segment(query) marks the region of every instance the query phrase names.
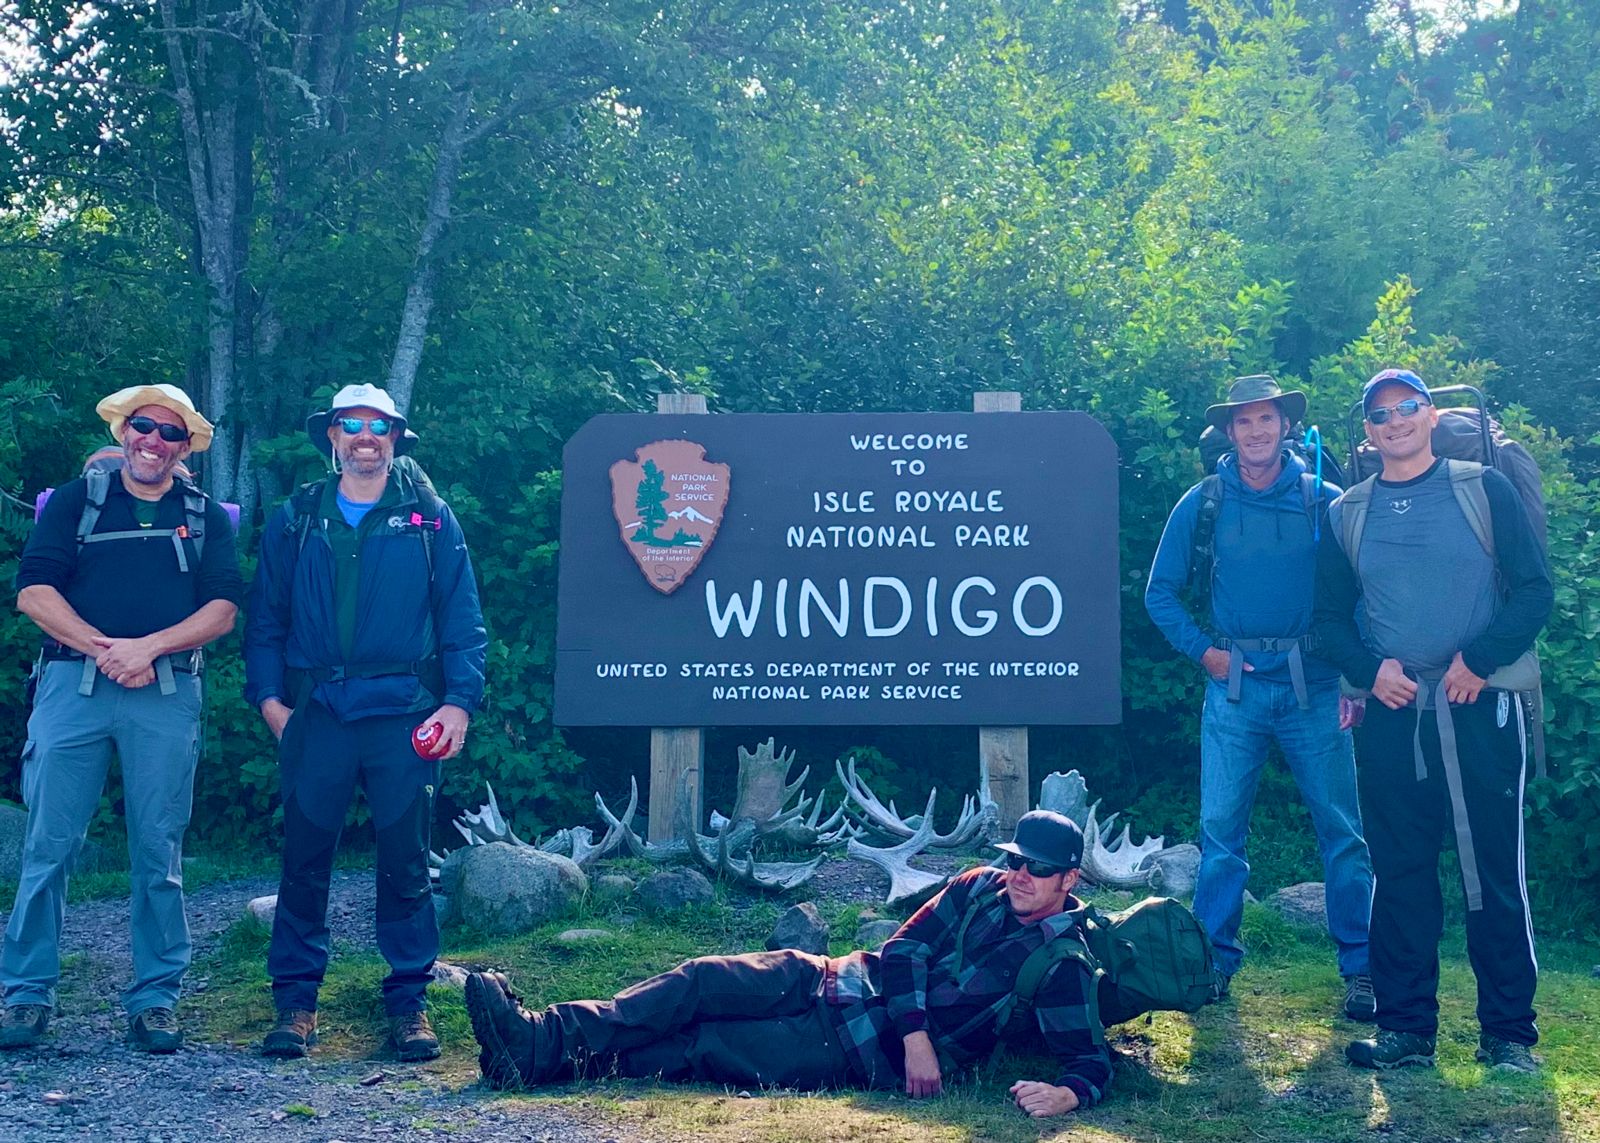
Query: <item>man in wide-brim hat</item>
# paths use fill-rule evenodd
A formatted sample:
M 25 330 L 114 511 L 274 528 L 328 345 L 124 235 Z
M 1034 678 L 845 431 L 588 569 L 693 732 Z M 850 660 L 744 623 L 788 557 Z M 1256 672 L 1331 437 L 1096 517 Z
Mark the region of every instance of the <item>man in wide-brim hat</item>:
M 432 1059 L 441 1049 L 426 1012 L 426 990 L 440 942 L 428 866 L 433 801 L 443 763 L 458 754 L 483 693 L 486 638 L 467 546 L 459 523 L 415 465 L 393 463 L 417 439 L 389 394 L 374 384 L 347 385 L 306 423 L 311 442 L 330 459 L 335 475 L 303 489 L 274 513 L 264 532 L 245 636 L 246 694 L 280 742 L 284 814 L 283 869 L 268 958 L 277 1018 L 261 1044 L 266 1055 L 302 1056 L 315 1044 L 318 995 L 328 957 L 327 908 L 332 856 L 357 784 L 366 792 L 377 840 L 377 945 L 391 968 L 381 987 L 393 1048 L 402 1060 Z M 413 730 L 426 733 L 426 746 L 413 746 Z
M 1200 819 L 1202 856 L 1193 909 L 1214 942 L 1218 994 L 1224 997 L 1245 956 L 1239 933 L 1249 868 L 1246 845 L 1255 794 L 1271 742 L 1277 740 L 1311 814 L 1324 866 L 1328 924 L 1346 986 L 1342 1012 L 1351 1019 L 1372 1020 L 1376 1013 L 1367 943 L 1374 880 L 1361 825 L 1351 735 L 1339 726 L 1338 670 L 1314 654 L 1305 639 L 1312 623 L 1317 531 L 1340 488 L 1320 482 L 1288 445 L 1289 433 L 1307 412 L 1305 393 L 1283 389 L 1271 375 L 1252 375 L 1233 380 L 1226 397 L 1206 409 L 1205 418 L 1231 445 L 1211 472 L 1182 496 L 1168 517 L 1147 582 L 1146 610 L 1174 648 L 1200 665 L 1206 678 L 1201 731 Z M 1194 611 L 1182 596 L 1187 586 L 1196 597 Z
M 18 606 L 44 633 L 23 765 L 23 790 L 30 814 L 18 888 L 0 960 L 6 1007 L 0 1019 L 0 1048 L 26 1047 L 42 1038 L 51 1017 L 60 967 L 58 947 L 67 877 L 100 799 L 113 749 L 122 769 L 130 864 L 133 979 L 121 995 L 134 1047 L 151 1052 L 174 1052 L 182 1042 L 174 1010 L 191 951 L 182 892 L 181 842 L 187 826 L 199 747 L 201 646 L 231 630 L 243 592 L 231 524 L 225 511 L 180 475 L 185 458 L 210 446 L 212 427 L 182 389 L 164 383 L 119 389 L 96 406 L 121 448 L 120 466 L 98 466 L 51 494 L 24 550 L 17 574 Z

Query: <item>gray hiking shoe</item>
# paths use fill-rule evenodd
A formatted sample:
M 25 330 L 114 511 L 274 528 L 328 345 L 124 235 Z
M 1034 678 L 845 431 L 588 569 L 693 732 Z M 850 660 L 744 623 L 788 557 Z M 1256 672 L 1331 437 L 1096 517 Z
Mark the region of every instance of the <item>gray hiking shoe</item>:
M 1219 1003 L 1230 998 L 1231 994 L 1231 974 L 1225 972 L 1219 968 L 1214 968 L 1212 975 L 1211 993 L 1207 1003 L 1212 1004 Z
M 303 1057 L 317 1041 L 317 1015 L 315 1011 L 299 1010 L 282 1010 L 277 1013 L 275 1025 L 264 1038 L 261 1050 L 265 1056 L 293 1058 Z
M 167 1054 L 175 1052 L 183 1045 L 183 1035 L 172 1009 L 165 1007 L 152 1007 L 134 1016 L 130 1022 L 128 1037 L 131 1044 L 138 1050 L 153 1054 Z
M 1477 1060 L 1496 1070 L 1532 1074 L 1537 1074 L 1541 1069 L 1540 1063 L 1532 1053 L 1529 1046 L 1486 1034 L 1480 1035 L 1480 1042 L 1475 1054 Z
M 32 1046 L 41 1040 L 49 1024 L 51 1009 L 46 1005 L 26 1003 L 7 1004 L 0 1016 L 0 1049 L 9 1050 Z
M 1377 1004 L 1370 975 L 1357 975 L 1346 978 L 1346 993 L 1343 1006 L 1344 1016 L 1353 1021 L 1372 1023 L 1376 1018 Z
M 1351 1064 L 1359 1067 L 1386 1070 L 1409 1066 L 1433 1067 L 1435 1063 L 1435 1037 L 1379 1029 L 1374 1040 L 1356 1040 L 1347 1045 L 1346 1056 Z

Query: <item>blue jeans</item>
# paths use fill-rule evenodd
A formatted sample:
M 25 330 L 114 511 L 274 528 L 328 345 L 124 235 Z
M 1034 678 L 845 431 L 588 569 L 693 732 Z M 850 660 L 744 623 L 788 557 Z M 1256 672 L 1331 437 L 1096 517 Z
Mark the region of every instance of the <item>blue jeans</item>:
M 1324 867 L 1328 929 L 1337 946 L 1339 971 L 1345 977 L 1368 974 L 1368 938 L 1373 882 L 1367 845 L 1363 837 L 1350 732 L 1338 730 L 1338 682 L 1309 685 L 1310 710 L 1300 710 L 1291 684 L 1256 680 L 1246 674 L 1239 703 L 1228 702 L 1226 685 L 1208 679 L 1202 719 L 1201 840 L 1202 856 L 1193 910 L 1212 938 L 1218 967 L 1230 975 L 1238 970 L 1244 951 L 1238 936 L 1249 869 L 1246 850 L 1250 814 L 1270 741 L 1276 738 L 1310 812 Z

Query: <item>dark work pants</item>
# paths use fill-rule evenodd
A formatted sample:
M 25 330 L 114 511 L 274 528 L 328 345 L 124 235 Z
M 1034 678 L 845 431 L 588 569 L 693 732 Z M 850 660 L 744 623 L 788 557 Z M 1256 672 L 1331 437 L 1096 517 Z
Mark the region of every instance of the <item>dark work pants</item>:
M 1371 927 L 1371 967 L 1381 1029 L 1435 1036 L 1438 1024 L 1439 943 L 1444 923 L 1437 865 L 1445 836 L 1455 837 L 1455 823 L 1440 754 L 1436 713 L 1420 712 L 1426 778 L 1417 779 L 1413 737 L 1419 714 L 1413 707 L 1394 712 L 1373 699 L 1356 737 L 1362 814 L 1376 880 Z M 1524 763 L 1522 729 L 1514 696 L 1508 696 L 1503 726 L 1499 691 L 1484 690 L 1475 704 L 1452 705 L 1465 801 L 1484 906 L 1466 914 L 1468 953 L 1478 984 L 1477 1014 L 1484 1033 L 1529 1046 L 1538 1040 L 1533 1005 L 1537 971 L 1524 879 L 1523 810 Z
M 421 1010 L 440 943 L 427 859 L 434 792 L 440 764 L 419 758 L 410 742 L 415 716 L 379 716 L 342 723 L 317 701 L 307 700 L 294 714 L 280 743 L 280 772 L 284 819 L 283 868 L 268 960 L 276 1008 L 283 1010 L 314 1010 L 330 951 L 326 914 L 334 854 L 357 784 L 363 789 L 373 818 L 377 847 L 376 941 L 391 970 L 382 985 L 385 1010 L 392 1016 Z
M 814 1089 L 852 1083 L 851 1071 L 823 993 L 826 959 L 792 949 L 739 955 L 698 958 L 627 988 L 609 1001 L 579 1001 L 553 1005 L 542 1012 L 535 1038 L 535 1081 L 542 1082 L 574 1075 L 614 1075 Z

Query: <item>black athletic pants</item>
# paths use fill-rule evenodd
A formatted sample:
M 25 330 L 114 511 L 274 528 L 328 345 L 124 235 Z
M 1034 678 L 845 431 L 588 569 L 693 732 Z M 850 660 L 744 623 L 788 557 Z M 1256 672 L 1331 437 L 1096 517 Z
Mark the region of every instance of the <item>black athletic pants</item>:
M 1361 807 L 1375 878 L 1369 954 L 1381 1029 L 1435 1036 L 1438 1025 L 1439 945 L 1444 919 L 1438 867 L 1443 841 L 1457 832 L 1441 756 L 1436 712 L 1420 711 L 1425 778 L 1417 779 L 1414 744 L 1419 712 L 1414 708 L 1393 711 L 1370 699 L 1363 726 L 1357 731 L 1356 746 Z M 1522 825 L 1524 766 L 1522 727 L 1514 694 L 1485 689 L 1474 704 L 1452 705 L 1465 803 L 1482 895 L 1482 909 L 1467 912 L 1468 954 L 1478 982 L 1477 1014 L 1484 1033 L 1529 1046 L 1538 1040 L 1533 1005 L 1537 971 L 1525 886 Z

